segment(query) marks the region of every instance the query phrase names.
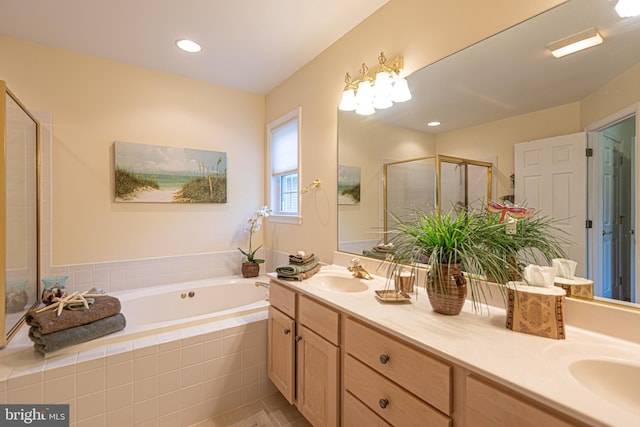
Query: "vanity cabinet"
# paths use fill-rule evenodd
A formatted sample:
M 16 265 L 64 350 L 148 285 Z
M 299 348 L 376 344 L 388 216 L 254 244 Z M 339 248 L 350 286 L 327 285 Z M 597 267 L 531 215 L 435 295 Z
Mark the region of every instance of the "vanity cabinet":
M 351 315 L 291 285 L 271 280 L 268 325 L 268 376 L 289 402 L 296 405 L 302 414 L 315 426 L 350 426 L 384 427 L 395 426 L 472 427 L 531 426 L 562 427 L 586 425 L 560 412 L 473 371 L 472 367 L 462 367 L 402 338 L 402 336 L 379 328 L 365 319 Z
M 305 295 L 301 295 L 272 280 L 270 288 L 270 301 L 268 325 L 268 376 L 289 402 L 296 405 L 302 414 L 315 426 L 337 426 L 339 422 L 339 390 L 340 358 L 339 335 L 339 314 L 334 310 Z
M 361 417 L 379 416 L 384 425 L 423 426 L 447 427 L 452 425 L 452 394 L 453 366 L 426 353 L 418 350 L 358 321 L 348 318 L 345 322 L 345 335 L 344 396 L 345 406 L 355 407 Z M 354 398 L 368 408 L 369 414 L 353 400 Z M 345 425 L 347 425 L 347 415 L 345 410 Z
M 512 426 L 527 427 L 543 426 L 548 427 L 567 427 L 586 426 L 586 424 L 567 418 L 556 412 L 512 391 L 475 374 L 471 374 L 466 377 L 466 427 L 508 427 Z

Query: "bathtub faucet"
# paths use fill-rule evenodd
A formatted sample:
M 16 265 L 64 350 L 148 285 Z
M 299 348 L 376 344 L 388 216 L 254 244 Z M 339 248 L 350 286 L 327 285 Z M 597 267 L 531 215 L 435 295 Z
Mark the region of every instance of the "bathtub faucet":
M 270 286 L 268 283 L 264 282 L 256 281 L 255 284 L 256 287 L 263 287 L 269 290 Z

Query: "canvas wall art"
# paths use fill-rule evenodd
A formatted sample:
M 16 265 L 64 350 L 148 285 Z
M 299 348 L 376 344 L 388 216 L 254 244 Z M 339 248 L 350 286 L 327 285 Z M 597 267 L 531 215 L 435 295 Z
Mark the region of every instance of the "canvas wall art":
M 226 152 L 221 152 L 116 141 L 114 145 L 115 159 L 115 201 L 129 203 L 133 202 L 164 203 L 227 203 L 227 169 Z
M 345 205 L 360 205 L 360 167 L 340 165 L 338 165 L 338 204 Z

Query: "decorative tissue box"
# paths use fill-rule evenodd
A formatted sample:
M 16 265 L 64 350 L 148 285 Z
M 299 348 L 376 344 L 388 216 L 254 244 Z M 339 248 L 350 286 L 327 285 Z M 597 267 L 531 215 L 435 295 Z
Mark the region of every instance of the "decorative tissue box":
M 593 281 L 583 278 L 576 277 L 575 279 L 569 279 L 561 277 L 556 277 L 554 281 L 555 286 L 559 287 L 565 290 L 567 296 L 572 296 L 590 299 L 594 299 Z
M 511 330 L 554 339 L 565 339 L 564 314 L 564 307 L 565 291 L 558 287 L 542 287 L 530 286 L 522 282 L 509 282 L 507 286 L 508 302 L 508 309 L 506 327 Z

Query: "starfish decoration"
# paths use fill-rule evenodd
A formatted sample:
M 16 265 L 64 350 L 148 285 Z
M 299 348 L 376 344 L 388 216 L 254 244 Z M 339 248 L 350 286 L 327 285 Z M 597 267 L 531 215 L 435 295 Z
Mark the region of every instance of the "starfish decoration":
M 62 298 L 56 297 L 51 304 L 45 307 L 39 309 L 35 312 L 39 313 L 44 311 L 56 309 L 57 311 L 56 315 L 59 317 L 65 307 L 71 304 L 75 304 L 82 303 L 86 309 L 89 309 L 89 303 L 86 298 L 91 298 L 99 296 L 103 296 L 104 294 L 87 293 L 87 292 L 81 294 L 77 291 L 73 293 Z

